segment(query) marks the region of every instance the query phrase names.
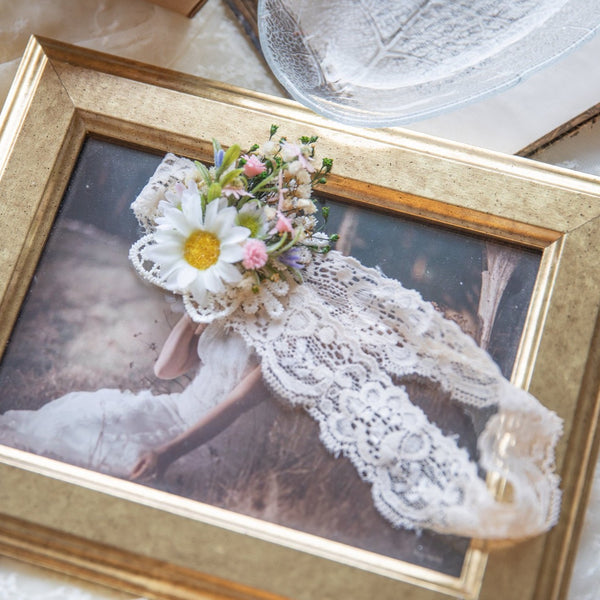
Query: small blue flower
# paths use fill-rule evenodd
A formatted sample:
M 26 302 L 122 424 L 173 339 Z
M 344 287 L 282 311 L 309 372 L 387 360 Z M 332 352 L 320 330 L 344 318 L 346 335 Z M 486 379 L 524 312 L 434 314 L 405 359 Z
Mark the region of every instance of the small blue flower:
M 223 149 L 219 149 L 219 150 L 215 152 L 214 159 L 215 167 L 217 168 L 221 167 L 222 163 L 223 163 L 224 155 L 225 154 Z
M 295 269 L 303 269 L 306 265 L 302 262 L 302 258 L 299 249 L 295 247 L 293 247 L 283 253 L 278 257 L 279 261 L 288 267 Z

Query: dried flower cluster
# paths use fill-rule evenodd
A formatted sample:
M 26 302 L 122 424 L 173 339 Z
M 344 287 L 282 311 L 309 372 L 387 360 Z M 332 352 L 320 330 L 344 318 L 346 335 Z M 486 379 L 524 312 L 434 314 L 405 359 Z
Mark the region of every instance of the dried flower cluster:
M 214 165 L 209 167 L 199 162 L 191 175 L 168 190 L 149 219 L 151 225 L 149 233 L 134 248 L 142 247 L 141 258 L 155 265 L 153 282 L 172 292 L 189 295 L 198 306 L 206 305 L 211 295 L 221 294 L 230 286 L 251 286 L 257 292 L 265 279 L 274 282 L 291 275 L 297 282 L 302 280 L 302 269 L 309 263 L 314 252 L 326 253 L 337 236 L 324 234 L 320 229 L 327 218 L 327 207 L 318 208 L 312 196 L 313 186 L 324 181 L 332 166 L 332 160 L 324 159 L 318 169 L 314 164 L 316 137 L 304 137 L 293 144 L 284 138 L 274 139 L 278 127 L 272 125 L 269 139 L 261 145 L 254 145 L 244 154 L 236 143 L 225 150 L 214 140 Z

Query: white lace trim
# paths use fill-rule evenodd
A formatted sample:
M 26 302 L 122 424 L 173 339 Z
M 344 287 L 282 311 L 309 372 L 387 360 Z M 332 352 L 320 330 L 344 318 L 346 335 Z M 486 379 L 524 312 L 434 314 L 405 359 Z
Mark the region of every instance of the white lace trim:
M 350 458 L 361 477 L 372 485 L 373 500 L 379 511 L 396 527 L 423 528 L 473 537 L 497 538 L 520 537 L 539 533 L 556 523 L 559 507 L 558 479 L 553 473 L 553 450 L 561 431 L 561 420 L 527 393 L 506 381 L 491 358 L 453 322 L 447 320 L 417 293 L 350 258 L 333 251 L 322 259 L 316 258 L 308 268 L 305 285 L 296 285 L 287 298 L 283 315 L 276 320 L 261 311 L 249 314 L 240 309 L 228 316 L 229 323 L 261 357 L 264 380 L 278 396 L 293 404 L 302 405 L 320 425 L 322 441 L 330 452 Z M 410 399 L 405 388 L 396 381 L 414 375 L 436 382 L 468 411 L 495 411 L 478 440 L 479 464 L 475 463 L 453 437 L 445 436 Z M 497 502 L 478 473 L 478 468 L 499 473 L 512 485 L 513 502 Z
M 261 359 L 264 380 L 276 395 L 294 405 L 302 405 L 319 424 L 323 444 L 334 454 L 350 458 L 362 479 L 370 484 L 376 509 L 396 527 L 421 528 L 479 538 L 519 538 L 541 533 L 556 523 L 560 505 L 559 478 L 553 473 L 554 450 L 563 422 L 528 393 L 508 383 L 488 354 L 454 323 L 446 319 L 413 290 L 406 290 L 399 282 L 334 251 L 323 257 L 317 256 L 307 268 L 303 286 L 291 281 L 289 287 L 266 284 L 257 296 L 247 285 L 229 290 L 210 307 L 201 309 L 184 296 L 186 307 L 196 322 L 226 317 L 229 328 L 238 332 Z M 410 398 L 400 379 L 413 375 L 435 382 L 470 415 L 492 414 L 478 438 L 478 463 L 450 436 L 445 435 Z M 494 471 L 506 479 L 512 491 L 511 502 L 496 502 L 480 471 Z M 150 281 L 159 282 L 155 272 L 141 258 L 144 237 L 132 249 L 131 257 L 138 271 Z
M 154 219 L 157 215 L 158 202 L 165 199 L 165 191 L 179 182 L 185 182 L 196 174 L 196 167 L 192 161 L 169 153 L 163 159 L 150 179 L 131 206 L 138 221 L 147 232 L 153 228 Z
M 278 318 L 283 313 L 284 309 L 281 299 L 286 297 L 289 292 L 289 284 L 284 278 L 277 281 L 266 280 L 261 283 L 258 292 L 252 291 L 256 280 L 250 273 L 246 273 L 239 284 L 225 288 L 224 292 L 220 294 L 213 294 L 203 305 L 199 305 L 188 292 L 182 294 L 183 301 L 185 308 L 195 322 L 202 323 L 208 323 L 225 318 L 240 309 L 245 313 L 254 314 L 260 309 L 267 310 L 269 315 L 274 318 Z M 154 243 L 154 233 L 148 233 L 131 246 L 129 258 L 138 272 L 143 278 L 159 287 L 163 286 L 158 266 L 144 258 L 144 251 Z

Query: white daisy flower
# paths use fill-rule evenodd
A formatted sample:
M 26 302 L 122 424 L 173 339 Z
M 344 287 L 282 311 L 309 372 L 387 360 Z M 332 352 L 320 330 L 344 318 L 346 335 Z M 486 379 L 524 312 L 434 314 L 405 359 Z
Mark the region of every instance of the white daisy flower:
M 250 234 L 249 228 L 236 226 L 236 209 L 217 198 L 208 204 L 203 215 L 200 195 L 195 182 L 191 181 L 186 188 L 181 189 L 181 203 L 179 208 L 171 203 L 165 202 L 162 207 L 162 216 L 157 219 L 158 226 L 154 234 L 154 244 L 147 246 L 143 252 L 143 258 L 155 263 L 159 268 L 159 277 L 164 288 L 179 293 L 189 293 L 199 304 L 203 304 L 208 293 L 222 293 L 225 289 L 225 284 L 237 284 L 242 278 L 240 270 L 234 265 L 245 257 L 242 244 Z
M 250 230 L 250 237 L 255 238 L 261 238 L 265 236 L 269 229 L 265 209 L 259 201 L 255 200 L 251 200 L 246 202 L 239 211 L 237 217 L 237 224 Z

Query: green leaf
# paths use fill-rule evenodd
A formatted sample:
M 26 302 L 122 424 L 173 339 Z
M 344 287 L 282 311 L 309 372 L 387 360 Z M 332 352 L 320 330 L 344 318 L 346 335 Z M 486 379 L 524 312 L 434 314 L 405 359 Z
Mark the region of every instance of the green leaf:
M 219 182 L 222 187 L 226 187 L 225 186 L 236 178 L 243 173 L 243 169 L 235 169 L 228 172 L 220 178 Z
M 292 240 L 285 245 L 279 249 L 279 253 L 277 254 L 280 254 L 288 250 L 294 246 L 298 241 L 301 235 L 304 231 L 303 227 L 298 227 L 298 229 L 295 235 Z
M 218 180 L 223 172 L 224 173 L 239 157 L 241 153 L 241 149 L 238 144 L 234 144 L 228 148 L 224 155 L 222 164 L 218 169 L 216 174 Z
M 207 199 L 208 203 L 215 199 L 220 198 L 222 191 L 221 185 L 215 182 L 210 185 L 210 186 L 208 190 Z
M 198 161 L 195 161 L 195 165 L 202 177 L 207 186 L 211 186 L 211 179 L 210 174 L 208 170 L 205 165 Z
M 277 242 L 269 246 L 267 246 L 267 253 L 271 254 L 277 252 L 283 246 L 290 236 L 289 237 L 287 233 L 283 233 Z
M 318 136 L 302 136 L 300 139 L 301 143 L 305 145 L 313 144 L 317 142 L 318 138 Z

